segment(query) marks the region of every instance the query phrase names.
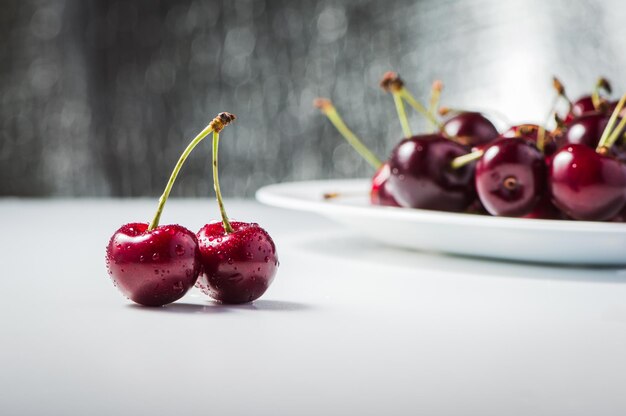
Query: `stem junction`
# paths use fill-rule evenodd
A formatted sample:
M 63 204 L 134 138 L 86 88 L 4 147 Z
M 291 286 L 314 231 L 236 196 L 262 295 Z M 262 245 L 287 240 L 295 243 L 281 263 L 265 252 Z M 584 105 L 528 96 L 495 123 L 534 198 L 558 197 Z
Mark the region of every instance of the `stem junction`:
M 159 200 L 156 212 L 148 228 L 148 232 L 158 227 L 162 212 L 165 204 L 170 194 L 171 190 L 180 171 L 188 156 L 201 141 L 212 132 L 219 131 L 236 118 L 235 116 L 229 113 L 221 113 L 213 119 L 188 145 L 181 155 L 172 172 L 164 190 L 164 191 Z

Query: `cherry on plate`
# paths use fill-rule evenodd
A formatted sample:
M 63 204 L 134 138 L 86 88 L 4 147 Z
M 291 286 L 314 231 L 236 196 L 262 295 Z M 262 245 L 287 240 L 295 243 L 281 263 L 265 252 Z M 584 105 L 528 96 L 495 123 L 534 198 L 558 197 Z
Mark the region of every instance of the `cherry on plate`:
M 393 149 L 389 162 L 391 174 L 388 180 L 387 189 L 400 206 L 405 207 L 457 212 L 464 211 L 474 199 L 475 193 L 473 182 L 474 166 L 473 162 L 456 169 L 451 167 L 452 160 L 467 153 L 467 148 L 438 134 L 414 136 L 403 140 Z

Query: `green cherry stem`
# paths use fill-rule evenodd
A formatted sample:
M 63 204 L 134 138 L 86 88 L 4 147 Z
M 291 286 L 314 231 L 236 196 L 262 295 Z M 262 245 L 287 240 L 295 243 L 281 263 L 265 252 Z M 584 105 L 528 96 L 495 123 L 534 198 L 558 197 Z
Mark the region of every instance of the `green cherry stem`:
M 546 132 L 546 128 L 542 126 L 538 126 L 536 145 L 538 149 L 542 154 L 544 153 L 545 145 Z
M 217 201 L 221 215 L 223 224 L 224 230 L 226 234 L 234 232 L 225 210 L 222 197 L 219 183 L 218 170 L 218 158 L 219 136 L 219 132 L 213 131 L 212 154 L 212 162 L 213 176 L 214 188 L 216 195 Z
M 602 77 L 597 80 L 592 93 L 591 97 L 593 105 L 596 110 L 600 110 L 603 103 L 603 101 L 600 95 L 600 90 L 603 90 L 611 95 L 612 89 L 611 85 L 607 79 Z
M 389 71 L 384 74 L 380 83 L 381 90 L 382 88 L 384 92 L 391 93 L 396 107 L 396 109 L 402 128 L 405 137 L 411 137 L 412 134 L 404 106 L 404 102 L 400 92 L 403 86 L 403 82 L 399 77 L 397 73 Z
M 553 99 L 553 100 L 549 109 L 549 111 L 544 121 L 543 126 L 547 126 L 549 122 L 553 119 L 553 115 L 555 115 L 557 110 L 557 107 L 561 98 L 561 96 L 557 93 Z
M 396 72 L 388 71 L 383 76 L 380 82 L 380 86 L 384 91 L 392 93 L 395 97 L 396 95 L 400 97 L 405 101 L 419 113 L 427 119 L 436 129 L 443 130 L 443 125 L 437 120 L 435 116 L 428 111 L 422 104 L 418 102 L 406 88 L 403 81 Z
M 433 117 L 435 117 L 439 105 L 441 94 L 443 87 L 443 83 L 439 80 L 435 80 L 432 85 L 431 90 L 431 95 L 428 108 L 428 113 Z
M 404 105 L 402 98 L 396 93 L 392 94 L 396 109 L 397 113 L 402 127 L 403 133 L 405 137 L 411 137 L 412 135 L 411 129 L 409 124 Z
M 554 89 L 557 93 L 559 97 L 560 97 L 567 102 L 569 109 L 570 113 L 573 107 L 573 103 L 572 102 L 567 95 L 564 87 L 561 81 L 555 76 L 553 76 L 552 80 L 552 84 Z
M 605 147 L 609 148 L 613 146 L 615 143 L 620 137 L 620 132 L 622 132 L 626 126 L 626 117 L 623 117 L 613 131 L 612 133 L 607 140 L 606 146 Z
M 400 96 L 412 107 L 421 114 L 431 123 L 433 127 L 439 130 L 443 130 L 443 125 L 437 120 L 433 114 L 429 113 L 427 109 L 423 105 L 417 101 L 411 93 L 404 87 L 400 91 Z
M 596 150 L 599 151 L 603 148 L 610 148 L 615 141 L 619 138 L 619 133 L 622 128 L 614 129 L 615 124 L 623 108 L 626 103 L 626 94 L 624 94 L 619 101 L 608 122 L 602 134 L 597 147 Z M 624 118 L 619 124 L 623 126 Z
M 334 106 L 330 100 L 325 98 L 317 98 L 314 102 L 314 106 L 318 108 L 331 122 L 339 132 L 346 140 L 370 165 L 376 169 L 379 169 L 382 165 L 382 163 L 363 143 L 347 126 L 342 119 Z
M 165 204 L 170 194 L 171 190 L 180 171 L 188 156 L 199 143 L 209 134 L 214 130 L 210 123 L 191 141 L 181 155 L 172 172 L 164 190 L 164 191 L 159 200 L 156 212 L 148 228 L 148 231 L 154 230 L 159 224 L 160 218 Z
M 452 160 L 451 164 L 451 168 L 456 170 L 474 161 L 479 159 L 483 156 L 484 152 L 483 150 L 478 150 L 471 153 L 459 156 Z

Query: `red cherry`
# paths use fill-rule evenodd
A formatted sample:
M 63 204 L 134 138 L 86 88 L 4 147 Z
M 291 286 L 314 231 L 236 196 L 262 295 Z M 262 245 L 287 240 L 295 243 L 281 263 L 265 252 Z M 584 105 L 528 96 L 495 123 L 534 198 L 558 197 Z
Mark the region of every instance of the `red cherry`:
M 552 202 L 548 192 L 544 192 L 544 193 L 531 212 L 523 216 L 523 218 L 536 219 L 545 219 L 549 220 L 558 219 L 563 219 L 564 217 L 562 213 L 559 210 Z
M 536 219 L 564 219 L 564 216 L 561 212 L 552 202 L 550 191 L 548 186 L 544 186 L 544 191 L 539 200 L 531 212 L 523 216 L 523 218 Z M 552 161 L 552 156 L 548 156 L 544 155 L 546 170 L 546 183 L 547 181 L 547 177 Z
M 570 110 L 566 116 L 565 121 L 567 123 L 581 116 L 591 112 L 599 111 L 605 113 L 611 113 L 615 107 L 615 104 L 602 97 L 601 90 L 609 94 L 610 94 L 612 90 L 610 82 L 602 77 L 597 80 L 592 94 L 583 96 L 574 102 L 569 101 L 560 82 L 556 85 L 558 91 L 570 104 Z
M 503 138 L 489 145 L 476 165 L 476 172 L 475 177 L 477 193 L 482 203 L 490 214 L 500 216 L 522 216 L 531 212 L 542 196 L 544 189 L 546 177 L 546 168 L 543 155 L 532 143 L 527 140 L 519 138 Z
M 593 111 L 584 114 L 570 121 L 567 125 L 567 130 L 564 136 L 565 142 L 568 144 L 582 144 L 595 149 L 609 121 L 610 115 L 603 112 Z
M 540 126 L 535 124 L 519 124 L 511 127 L 500 136 L 504 138 L 521 138 L 531 142 L 537 145 L 538 137 L 539 139 Z M 557 144 L 553 133 L 549 131 L 544 130 L 544 138 L 543 136 L 544 144 L 543 153 L 548 156 L 554 154 L 557 149 Z
M 400 206 L 433 210 L 452 211 L 460 212 L 465 210 L 474 199 L 475 195 L 473 183 L 474 163 L 455 169 L 451 167 L 452 160 L 467 153 L 467 148 L 438 134 L 415 136 L 402 140 L 392 152 L 389 162 L 391 173 L 387 183 L 387 189 Z
M 566 123 L 589 112 L 595 112 L 596 110 L 591 95 L 587 95 L 580 98 L 573 103 L 570 111 L 567 115 L 565 121 Z
M 198 233 L 199 246 L 202 268 L 198 285 L 204 293 L 219 301 L 226 303 L 242 303 L 254 301 L 263 295 L 273 280 L 278 267 L 278 261 L 275 244 L 267 232 L 256 223 L 230 222 L 225 210 L 218 177 L 218 158 L 219 130 L 214 130 L 212 159 L 214 187 L 222 221 L 205 225 Z
M 399 207 L 399 205 L 387 189 L 387 184 L 390 174 L 389 164 L 386 162 L 378 169 L 372 179 L 371 191 L 370 192 L 370 200 L 371 204 L 376 205 Z
M 148 223 L 130 223 L 123 226 L 113 234 L 107 247 L 106 254 L 107 268 L 114 283 L 125 296 L 137 303 L 147 306 L 161 306 L 178 300 L 195 284 L 200 268 L 200 254 L 195 234 L 180 225 L 167 225 L 148 230 Z
M 565 147 L 555 154 L 549 173 L 549 184 L 553 200 L 556 206 L 571 218 L 582 220 L 608 220 L 615 216 L 623 209 L 626 202 L 626 166 L 610 156 L 605 156 L 598 153 L 593 149 L 585 145 L 576 144 Z
M 446 120 L 443 125 L 446 135 L 453 138 L 460 143 L 471 147 L 476 146 L 490 142 L 497 138 L 499 134 L 492 122 L 479 112 L 461 112 Z
M 202 270 L 197 285 L 204 293 L 221 302 L 236 304 L 254 301 L 263 295 L 273 280 L 278 266 L 278 260 L 275 245 L 268 233 L 257 224 L 232 221 L 231 225 L 234 232 L 225 233 L 223 223 L 217 222 L 205 225 L 197 234 L 202 260 Z

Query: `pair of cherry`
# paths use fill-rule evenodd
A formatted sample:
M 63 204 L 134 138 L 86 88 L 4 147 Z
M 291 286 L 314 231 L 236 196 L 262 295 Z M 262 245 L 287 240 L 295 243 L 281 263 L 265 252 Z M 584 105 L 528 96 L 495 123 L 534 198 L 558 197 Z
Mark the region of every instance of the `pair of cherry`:
M 481 114 L 474 112 L 458 112 L 441 125 L 433 124 L 439 130 L 431 134 L 412 136 L 408 130 L 403 108 L 396 98 L 403 98 L 418 111 L 432 116 L 433 103 L 428 111 L 413 102 L 397 74 L 387 73 L 380 84 L 393 94 L 406 137 L 394 148 L 388 161 L 380 164 L 372 181 L 371 200 L 373 204 L 450 211 L 466 211 L 472 206 L 482 208 L 493 215 L 539 218 L 562 218 L 563 214 L 573 219 L 596 220 L 612 219 L 623 207 L 625 195 L 623 164 L 607 153 L 625 128 L 622 123 L 612 130 L 622 106 L 618 103 L 611 103 L 599 96 L 597 87 L 592 95 L 570 104 L 570 110 L 564 122 L 553 133 L 537 125 L 518 125 L 499 135 L 492 123 Z M 323 100 L 316 103 L 335 125 L 344 124 L 330 103 Z M 565 97 L 563 86 L 556 80 L 555 85 L 560 96 Z M 590 113 L 586 107 L 589 102 L 597 104 Z M 598 147 L 602 134 L 608 142 Z M 615 108 L 611 123 L 607 112 Z M 600 86 L 609 91 L 610 86 L 604 81 Z
M 106 265 L 113 282 L 125 296 L 137 303 L 148 306 L 160 306 L 179 300 L 195 284 L 206 294 L 219 301 L 226 303 L 244 303 L 252 301 L 262 296 L 272 282 L 278 266 L 278 260 L 275 245 L 269 234 L 256 223 L 231 222 L 226 214 L 219 185 L 218 172 L 218 155 L 219 133 L 236 117 L 229 113 L 221 113 L 190 142 L 178 161 L 159 201 L 156 213 L 151 223 L 126 223 L 113 234 L 106 249 Z M 205 225 L 197 234 L 180 225 L 159 225 L 160 216 L 180 169 L 193 149 L 210 133 L 213 133 L 213 181 L 222 220 Z

